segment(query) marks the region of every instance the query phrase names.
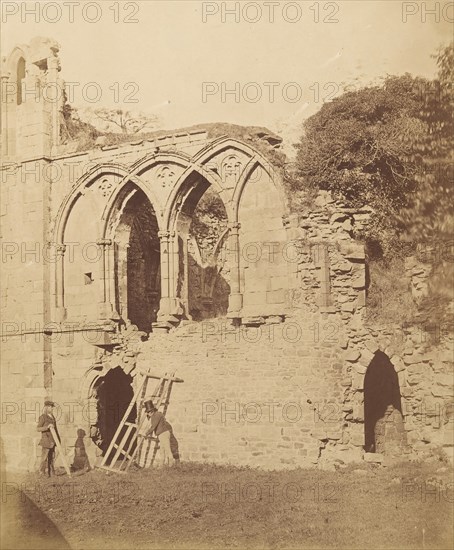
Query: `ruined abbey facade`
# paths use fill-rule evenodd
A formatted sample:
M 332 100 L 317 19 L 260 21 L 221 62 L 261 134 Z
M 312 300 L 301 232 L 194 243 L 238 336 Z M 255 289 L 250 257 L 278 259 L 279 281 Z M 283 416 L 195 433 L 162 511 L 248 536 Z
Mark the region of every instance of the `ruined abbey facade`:
M 64 84 L 60 77 L 59 46 L 51 40 L 40 38 L 14 49 L 2 63 L 1 140 L 2 144 L 1 223 L 2 247 L 2 353 L 1 376 L 2 422 L 2 459 L 10 469 L 33 469 L 39 451 L 36 424 L 45 397 L 55 400 L 62 444 L 71 461 L 76 439 L 82 437 L 92 467 L 100 458 L 132 396 L 138 373 L 145 368 L 157 373 L 174 373 L 185 381 L 174 385 L 167 414 L 179 441 L 181 459 L 275 468 L 340 464 L 363 459 L 379 461 L 436 448 L 452 455 L 452 356 L 449 339 L 429 348 L 429 335 L 417 328 L 371 327 L 364 322 L 368 282 L 364 245 L 353 238 L 353 230 L 368 222 L 368 208 L 352 210 L 322 192 L 309 210 L 290 212 L 281 173 L 253 141 L 226 135 L 214 138 L 204 129 L 164 134 L 116 145 L 97 144 L 92 149 L 79 151 L 76 143 L 62 140 L 60 133 L 63 99 Z M 410 258 L 405 276 L 416 293 L 422 290 L 421 268 Z M 263 132 L 256 137 L 269 147 L 280 147 Z

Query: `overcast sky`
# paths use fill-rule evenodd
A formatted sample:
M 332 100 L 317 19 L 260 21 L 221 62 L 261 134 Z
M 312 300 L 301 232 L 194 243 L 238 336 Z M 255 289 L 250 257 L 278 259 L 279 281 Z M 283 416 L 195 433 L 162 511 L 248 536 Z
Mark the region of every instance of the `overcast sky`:
M 48 22 L 59 17 L 54 2 L 41 2 L 39 17 L 25 12 L 36 2 L 3 2 L 2 43 L 2 56 L 6 55 L 16 43 L 26 43 L 36 35 L 53 37 L 61 44 L 62 77 L 68 82 L 79 82 L 74 99 L 76 105 L 91 105 L 80 91 L 84 88 L 91 100 L 98 90 L 87 83 L 96 82 L 102 94 L 96 106 L 114 106 L 114 94 L 119 93 L 118 99 L 137 99 L 140 103 L 126 106 L 160 113 L 165 128 L 175 128 L 202 122 L 220 121 L 267 126 L 276 131 L 285 123 L 293 123 L 316 111 L 323 100 L 337 94 L 344 82 L 367 83 L 387 74 L 411 73 L 430 77 L 435 74 L 435 63 L 431 56 L 441 44 L 447 44 L 452 35 L 453 3 L 423 1 L 427 8 L 434 7 L 436 14 L 424 13 L 420 3 L 389 0 L 376 1 L 300 2 L 267 2 L 239 2 L 239 21 L 232 15 L 222 13 L 223 8 L 234 9 L 235 2 L 204 2 L 183 0 L 118 3 L 104 0 L 85 7 L 85 18 L 99 21 L 91 22 L 84 20 L 83 1 L 72 4 L 74 22 L 70 23 L 70 7 L 63 4 L 60 21 Z M 238 81 L 240 97 L 230 94 L 222 98 L 222 88 L 233 89 Z M 202 98 L 204 82 L 207 90 L 206 102 Z

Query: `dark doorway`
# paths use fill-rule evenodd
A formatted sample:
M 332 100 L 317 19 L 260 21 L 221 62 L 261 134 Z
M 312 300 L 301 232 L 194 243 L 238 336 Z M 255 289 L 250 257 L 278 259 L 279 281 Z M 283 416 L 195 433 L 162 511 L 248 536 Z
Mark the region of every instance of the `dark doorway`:
M 405 432 L 403 422 L 401 399 L 398 377 L 393 365 L 385 353 L 377 351 L 368 368 L 365 376 L 364 387 L 365 431 L 365 452 L 377 452 L 387 454 L 401 454 L 405 441 Z
M 104 455 L 107 450 L 124 415 L 132 399 L 134 394 L 132 386 L 132 377 L 128 375 L 119 367 L 109 371 L 107 375 L 100 379 L 96 387 L 97 407 L 97 413 L 96 434 L 93 439 L 98 447 L 102 450 Z M 128 421 L 134 422 L 137 415 L 136 406 L 134 406 L 128 418 Z

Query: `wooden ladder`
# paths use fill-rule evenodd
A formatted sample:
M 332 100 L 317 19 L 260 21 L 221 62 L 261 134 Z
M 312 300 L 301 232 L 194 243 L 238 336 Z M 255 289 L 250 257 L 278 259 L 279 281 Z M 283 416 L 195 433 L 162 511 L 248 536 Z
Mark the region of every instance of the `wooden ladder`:
M 98 468 L 100 468 L 119 473 L 125 473 L 136 459 L 145 466 L 152 465 L 158 449 L 158 442 L 157 438 L 146 439 L 141 435 L 147 418 L 146 414 L 141 410 L 145 400 L 152 400 L 157 410 L 162 408 L 162 412 L 165 416 L 168 406 L 173 382 L 183 382 L 183 380 L 175 377 L 174 373 L 161 376 L 153 374 L 149 371 L 141 371 L 136 375 L 141 377 L 134 395 Z M 147 387 L 150 379 L 157 379 L 158 382 L 152 395 L 147 395 Z M 135 404 L 137 413 L 136 421 L 131 421 L 130 416 Z M 150 461 L 149 459 L 152 443 L 154 443 L 154 449 Z
M 71 472 L 67 462 L 66 461 L 65 455 L 59 439 L 56 433 L 55 429 L 53 425 L 50 425 L 49 428 L 51 433 L 57 449 L 59 452 L 61 460 L 63 464 L 65 470 L 68 476 L 71 477 Z

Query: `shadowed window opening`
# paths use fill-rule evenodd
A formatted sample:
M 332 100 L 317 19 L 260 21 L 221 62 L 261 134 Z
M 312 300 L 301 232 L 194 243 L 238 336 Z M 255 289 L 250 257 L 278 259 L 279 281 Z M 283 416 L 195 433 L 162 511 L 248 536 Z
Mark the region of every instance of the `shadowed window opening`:
M 377 351 L 366 372 L 364 384 L 365 432 L 365 452 L 375 452 L 390 455 L 401 454 L 405 443 L 405 431 L 403 421 L 401 399 L 398 376 L 391 362 L 385 353 Z
M 223 203 L 217 192 L 209 186 L 196 204 L 191 214 L 192 221 L 190 225 L 188 237 L 188 310 L 191 318 L 198 321 L 209 318 L 226 316 L 228 307 L 228 298 L 230 293 L 229 276 L 229 271 L 224 251 L 227 243 L 224 238 L 227 226 L 227 214 Z
M 129 200 L 122 214 L 115 238 L 115 265 L 116 299 L 118 311 L 122 319 L 136 325 L 138 329 L 147 333 L 151 332 L 152 323 L 156 321 L 161 295 L 160 248 L 157 219 L 150 202 L 142 191 L 137 191 L 133 197 Z

